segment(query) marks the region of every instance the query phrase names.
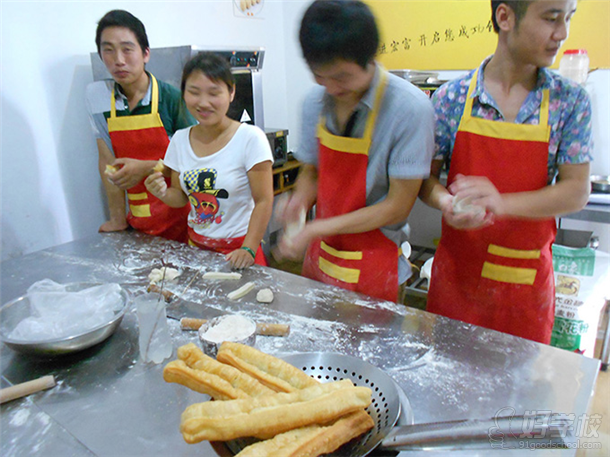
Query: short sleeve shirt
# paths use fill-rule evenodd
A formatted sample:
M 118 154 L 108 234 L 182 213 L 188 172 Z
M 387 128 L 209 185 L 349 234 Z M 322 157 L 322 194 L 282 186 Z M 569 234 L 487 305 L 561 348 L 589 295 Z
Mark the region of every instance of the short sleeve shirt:
M 515 120 L 516 124 L 538 124 L 543 90 L 549 89 L 549 124 L 551 129 L 547 167 L 549 185 L 556 178 L 558 165 L 586 163 L 592 161 L 592 113 L 590 97 L 582 86 L 547 69 L 539 69 L 536 87 L 529 94 L 521 107 Z M 432 99 L 434 107 L 436 123 L 435 140 L 435 160 L 443 160 L 449 168 L 456 135 L 465 106 L 467 92 L 475 71 L 473 70 L 466 75 L 446 83 L 435 92 Z M 472 116 L 500 122 L 504 122 L 504 118 L 496 102 L 484 87 L 484 68 L 492 57 L 488 57 L 480 66 L 476 86 L 472 94 L 473 100 Z
M 377 118 L 370 149 L 366 178 L 366 204 L 370 206 L 385 198 L 389 190 L 389 179 L 418 179 L 428 177 L 434 146 L 434 115 L 430 100 L 422 91 L 405 80 L 388 73 L 388 81 Z M 317 126 L 321 117 L 326 119 L 326 127 L 333 134 L 340 135 L 334 114 L 332 98 L 326 94 L 324 87 L 316 86 L 308 95 L 304 101 L 302 113 L 301 144 L 294 154 L 300 161 L 317 166 L 318 156 Z M 371 86 L 356 107 L 359 113 L 351 137 L 362 137 L 368 117 L 373 106 L 377 87 L 380 83 L 382 70 L 378 65 Z M 404 223 L 386 229 L 395 233 Z M 399 245 L 401 241 L 395 236 L 389 236 Z
M 229 142 L 220 150 L 209 156 L 200 157 L 195 154 L 191 146 L 189 137 L 191 128 L 184 129 L 176 132 L 170 143 L 164 161 L 166 166 L 179 173 L 180 186 L 189 199 L 191 209 L 188 219 L 188 224 L 196 233 L 211 238 L 220 239 L 244 236 L 247 232 L 250 219 L 254 207 L 254 203 L 247 174 L 250 169 L 259 163 L 273 160 L 270 144 L 265 134 L 260 128 L 247 124 L 241 124 Z
M 95 138 L 104 140 L 110 151 L 114 152 L 112 146 L 108 129 L 107 120 L 110 115 L 112 90 L 115 94 L 115 105 L 117 117 L 135 115 L 149 114 L 151 110 L 152 80 L 149 84 L 147 93 L 134 109 L 130 111 L 127 99 L 116 82 L 110 79 L 93 82 L 87 86 L 86 95 L 86 102 L 92 128 Z M 180 91 L 173 86 L 163 81 L 157 80 L 159 89 L 159 103 L 158 110 L 164 127 L 169 139 L 178 130 L 195 124 L 196 122 L 184 105 Z
M 407 81 L 392 74 L 388 74 L 388 81 L 378 113 L 369 152 L 366 176 L 366 205 L 371 206 L 386 198 L 389 190 L 389 179 L 423 179 L 428 177 L 434 148 L 434 113 L 430 99 L 418 88 Z M 338 123 L 334 114 L 332 97 L 327 95 L 324 88 L 319 86 L 313 88 L 304 101 L 302 115 L 301 143 L 295 154 L 300 161 L 317 166 L 318 156 L 317 126 L 321 118 L 325 119 L 326 128 L 334 135 L 342 135 L 338 128 Z M 355 109 L 359 113 L 350 137 L 362 138 L 366 123 L 374 104 L 376 91 L 381 81 L 382 69 L 378 64 L 371 85 Z M 403 222 L 380 228 L 383 234 L 399 246 L 408 238 L 405 228 L 405 222 Z M 410 276 L 410 269 L 403 256 L 399 256 L 399 283 L 403 282 Z

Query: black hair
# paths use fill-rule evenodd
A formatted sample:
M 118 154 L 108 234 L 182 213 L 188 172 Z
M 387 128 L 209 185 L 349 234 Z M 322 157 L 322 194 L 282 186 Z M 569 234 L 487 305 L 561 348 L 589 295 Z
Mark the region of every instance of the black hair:
M 366 4 L 360 1 L 348 0 L 316 0 L 310 5 L 302 18 L 299 35 L 300 45 L 305 59 L 309 66 L 329 64 L 339 59 L 356 63 L 364 68 L 375 58 L 379 45 L 379 34 L 374 15 Z
M 96 31 L 96 43 L 98 52 L 101 56 L 101 37 L 103 30 L 109 27 L 123 27 L 128 29 L 133 32 L 144 54 L 149 48 L 149 43 L 144 24 L 137 18 L 130 13 L 124 10 L 112 10 L 105 14 L 98 23 Z
M 516 26 L 518 26 L 519 22 L 525 15 L 529 6 L 532 2 L 532 0 L 491 0 L 492 17 L 491 17 L 494 30 L 497 34 L 499 31 L 499 27 L 496 18 L 496 11 L 500 4 L 505 4 L 512 9 L 515 15 Z
M 231 93 L 235 85 L 235 80 L 231 68 L 227 59 L 222 57 L 217 54 L 210 52 L 200 52 L 189 60 L 184 67 L 182 75 L 181 86 L 181 91 L 184 97 L 186 81 L 191 74 L 196 71 L 200 71 L 211 80 L 216 82 L 220 81 L 226 84 Z

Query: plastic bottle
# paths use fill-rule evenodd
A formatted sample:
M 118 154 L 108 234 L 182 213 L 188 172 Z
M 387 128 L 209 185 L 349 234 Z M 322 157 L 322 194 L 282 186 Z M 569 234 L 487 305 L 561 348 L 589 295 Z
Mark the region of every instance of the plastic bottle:
M 589 58 L 586 49 L 572 49 L 565 51 L 560 61 L 559 68 L 559 73 L 563 76 L 571 79 L 580 84 L 584 84 L 587 80 L 589 69 Z

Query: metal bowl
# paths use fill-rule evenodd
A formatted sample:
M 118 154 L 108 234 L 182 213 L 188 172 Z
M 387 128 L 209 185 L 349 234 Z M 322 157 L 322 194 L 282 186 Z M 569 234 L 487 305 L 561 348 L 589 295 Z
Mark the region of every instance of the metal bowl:
M 128 307 L 130 299 L 127 291 L 121 287 L 121 309 L 116 311 L 112 319 L 85 332 L 78 334 L 56 339 L 32 341 L 15 340 L 8 337 L 10 333 L 19 322 L 31 315 L 31 305 L 27 295 L 19 297 L 3 305 L 0 309 L 0 340 L 12 349 L 21 353 L 46 357 L 53 357 L 81 351 L 91 347 L 103 341 L 112 335 L 119 325 Z M 67 291 L 76 291 L 102 284 L 96 283 L 73 283 L 67 285 Z
M 590 176 L 591 186 L 592 190 L 595 191 L 605 193 L 610 193 L 610 176 L 593 175 Z
M 256 339 L 256 324 L 251 319 L 240 316 L 251 325 L 252 331 L 247 336 L 239 337 L 233 336 L 229 337 L 223 341 L 214 341 L 206 338 L 206 333 L 212 328 L 222 324 L 227 319 L 233 315 L 224 315 L 209 320 L 202 325 L 199 329 L 199 337 L 202 347 L 204 353 L 211 357 L 215 358 L 222 343 L 225 341 L 237 342 L 245 345 L 254 346 Z

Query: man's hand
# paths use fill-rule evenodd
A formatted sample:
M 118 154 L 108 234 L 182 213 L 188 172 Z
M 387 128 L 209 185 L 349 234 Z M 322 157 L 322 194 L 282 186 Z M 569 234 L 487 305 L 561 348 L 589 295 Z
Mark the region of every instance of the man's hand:
M 456 197 L 450 194 L 445 194 L 439 200 L 440 208 L 445 222 L 454 228 L 463 230 L 478 229 L 489 225 L 493 223 L 493 214 L 484 212 L 465 212 L 457 213 L 454 211 L 453 202 Z
M 120 158 L 114 161 L 112 165 L 120 167 L 118 171 L 109 175 L 108 178 L 114 185 L 124 190 L 130 189 L 142 181 L 151 171 L 156 162 L 157 161 L 145 161 L 128 158 Z
M 147 177 L 144 183 L 148 191 L 157 198 L 162 200 L 166 196 L 168 188 L 165 180 L 161 172 L 155 172 Z
M 449 190 L 456 198 L 465 199 L 469 199 L 472 205 L 478 205 L 497 216 L 502 216 L 506 214 L 505 203 L 503 197 L 494 185 L 488 178 L 479 176 L 465 176 L 458 174 L 454 182 L 449 186 Z
M 285 193 L 277 197 L 274 214 L 275 218 L 282 224 L 283 230 L 277 246 L 274 252 L 274 256 L 279 260 L 284 259 L 298 260 L 303 257 L 308 244 L 313 239 L 307 235 L 307 232 L 303 233 L 306 226 L 307 201 L 298 194 L 292 193 Z
M 279 260 L 285 259 L 294 260 L 300 260 L 304 258 L 308 246 L 316 237 L 314 228 L 315 230 L 316 221 L 308 222 L 303 229 L 292 236 L 288 237 L 284 234 L 280 239 L 273 255 Z

